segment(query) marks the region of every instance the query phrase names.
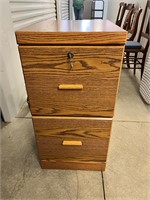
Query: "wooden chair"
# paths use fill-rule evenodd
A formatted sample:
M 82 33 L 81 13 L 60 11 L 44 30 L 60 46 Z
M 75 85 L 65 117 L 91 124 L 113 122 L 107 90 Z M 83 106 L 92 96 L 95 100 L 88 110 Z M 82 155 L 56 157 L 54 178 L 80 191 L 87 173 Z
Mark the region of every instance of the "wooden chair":
M 122 2 L 119 4 L 119 8 L 116 21 L 116 25 L 120 26 L 121 27 L 122 22 L 125 12 L 126 7 L 126 3 Z
M 127 4 L 125 10 L 125 14 L 124 12 L 125 17 L 124 18 L 126 19 L 123 20 L 123 24 L 122 28 L 128 31 L 131 27 L 130 28 L 131 23 L 130 19 L 131 21 L 131 17 L 133 12 L 134 4 Z
M 125 24 L 129 23 L 128 22 L 128 18 L 129 19 L 132 12 L 132 10 L 134 6 L 134 4 L 127 4 L 123 2 L 122 1 L 119 5 L 119 8 L 116 21 L 116 25 L 120 26 L 121 28 L 123 23 L 123 27 L 125 30 L 126 28 Z M 125 21 L 124 24 L 123 21 Z M 125 20 L 124 19 L 125 17 Z
M 128 32 L 128 40 L 134 40 L 135 36 L 136 36 L 139 22 L 139 20 L 142 10 L 140 7 L 136 7 L 138 8 L 133 8 L 132 11 L 128 17 L 128 22 L 126 22 L 126 29 Z
M 149 28 L 150 22 L 149 24 L 150 19 L 149 15 L 150 5 L 150 0 L 147 0 L 147 2 L 143 17 L 139 34 L 138 39 L 137 41 L 131 41 L 131 39 L 130 39 L 126 42 L 125 49 L 125 56 L 123 62 L 123 63 L 128 65 L 129 68 L 131 63 L 132 64 L 133 64 L 134 71 L 134 75 L 135 75 L 136 69 L 139 68 L 138 65 L 141 65 L 140 70 L 141 68 L 141 79 L 144 69 L 145 61 L 147 52 L 149 47 Z

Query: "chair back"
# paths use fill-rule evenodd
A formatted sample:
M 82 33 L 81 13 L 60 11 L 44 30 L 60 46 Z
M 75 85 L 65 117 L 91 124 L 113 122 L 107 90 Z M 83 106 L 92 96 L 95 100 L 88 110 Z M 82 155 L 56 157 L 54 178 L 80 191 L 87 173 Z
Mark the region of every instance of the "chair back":
M 130 21 L 134 6 L 134 4 L 127 4 L 125 10 L 125 15 L 124 13 L 125 17 L 123 18 L 126 18 L 122 21 L 124 21 L 123 23 L 123 27 L 122 25 L 123 29 L 124 29 L 128 31 L 131 27 L 130 26 Z
M 149 36 L 150 20 L 150 15 L 149 17 L 150 9 L 150 0 L 147 0 L 147 2 L 143 17 L 141 24 L 140 32 L 139 33 L 138 42 L 142 43 L 140 42 L 144 43 L 144 47 L 146 53 L 147 52 L 149 45 Z
M 134 40 L 135 37 L 137 33 L 138 26 L 139 20 L 142 10 L 141 8 L 133 8 L 132 14 L 130 16 L 127 27 L 126 28 L 127 32 L 128 30 L 128 40 Z
M 119 4 L 119 8 L 116 21 L 116 25 L 121 26 L 124 15 L 126 7 L 126 3 L 122 2 Z

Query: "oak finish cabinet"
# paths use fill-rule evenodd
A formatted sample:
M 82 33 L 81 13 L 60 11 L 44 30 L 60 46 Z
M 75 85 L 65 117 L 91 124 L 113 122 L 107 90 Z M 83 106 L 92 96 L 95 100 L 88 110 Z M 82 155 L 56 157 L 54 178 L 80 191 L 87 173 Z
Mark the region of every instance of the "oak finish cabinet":
M 27 91 L 28 95 L 37 145 L 39 154 L 41 168 L 60 169 L 105 170 L 107 156 L 113 116 L 121 69 L 123 52 L 127 34 L 126 32 L 109 21 L 105 20 L 85 20 L 69 21 L 46 20 L 16 32 L 16 36 L 20 54 L 25 81 Z

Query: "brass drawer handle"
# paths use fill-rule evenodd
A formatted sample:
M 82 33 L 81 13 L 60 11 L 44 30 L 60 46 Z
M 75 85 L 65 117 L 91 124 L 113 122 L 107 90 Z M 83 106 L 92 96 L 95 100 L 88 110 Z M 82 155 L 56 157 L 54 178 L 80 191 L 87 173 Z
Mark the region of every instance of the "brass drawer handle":
M 61 84 L 61 86 L 60 84 L 58 88 L 61 90 L 82 90 L 83 89 L 83 85 L 81 84 Z
M 62 145 L 63 144 L 65 146 L 82 146 L 82 142 L 80 141 L 63 141 Z

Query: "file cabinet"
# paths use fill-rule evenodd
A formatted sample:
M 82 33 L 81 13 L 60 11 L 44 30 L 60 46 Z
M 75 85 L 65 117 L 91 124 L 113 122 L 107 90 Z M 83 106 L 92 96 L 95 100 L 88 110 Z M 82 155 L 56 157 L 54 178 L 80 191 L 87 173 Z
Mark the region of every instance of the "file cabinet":
M 120 74 L 125 41 L 126 41 L 126 32 L 109 21 L 105 20 L 85 20 L 69 21 L 46 20 L 16 32 L 16 36 L 20 54 L 27 92 L 28 94 L 35 133 L 35 137 L 38 149 L 41 168 L 58 169 L 105 170 L 112 124 Z

